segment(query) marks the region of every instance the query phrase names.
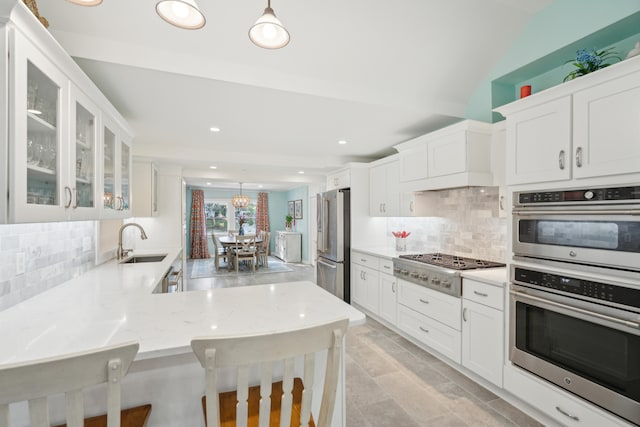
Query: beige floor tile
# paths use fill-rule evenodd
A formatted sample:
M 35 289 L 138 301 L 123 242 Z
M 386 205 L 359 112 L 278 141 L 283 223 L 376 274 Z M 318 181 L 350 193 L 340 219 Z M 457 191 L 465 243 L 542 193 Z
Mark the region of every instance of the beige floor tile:
M 416 383 L 403 373 L 398 372 L 377 377 L 375 381 L 396 403 L 418 423 L 422 423 L 429 420 L 443 415 L 449 412 L 448 408 L 439 402 L 436 395 L 429 393 L 423 387 Z
M 346 381 L 346 395 L 351 402 L 361 408 L 366 405 L 373 404 L 389 398 L 385 391 L 381 389 L 370 375 L 368 374 L 359 366 L 357 361 L 345 363 Z
M 372 427 L 418 427 L 419 425 L 393 400 L 389 399 L 378 403 L 379 404 L 368 405 L 361 408 L 363 415 L 370 423 Z
M 521 427 L 544 427 L 544 425 L 540 423 L 526 414 L 514 407 L 507 402 L 502 399 L 497 399 L 487 403 L 490 407 L 517 425 Z

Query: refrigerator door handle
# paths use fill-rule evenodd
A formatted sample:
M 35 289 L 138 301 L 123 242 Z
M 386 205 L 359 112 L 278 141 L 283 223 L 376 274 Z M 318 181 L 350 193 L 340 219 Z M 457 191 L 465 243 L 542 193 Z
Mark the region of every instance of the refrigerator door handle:
M 317 260 L 318 264 L 321 264 L 332 269 L 336 269 L 337 267 L 337 265 L 327 263 L 319 259 Z
M 321 194 L 317 194 L 317 249 L 320 253 L 325 251 L 324 242 L 324 231 L 323 208 L 323 204 L 324 198 Z
M 323 229 L 322 242 L 322 250 L 325 251 L 328 249 L 329 245 L 328 239 L 329 237 L 328 229 L 330 201 L 328 198 L 323 198 L 322 209 L 322 219 L 323 223 L 322 225 Z

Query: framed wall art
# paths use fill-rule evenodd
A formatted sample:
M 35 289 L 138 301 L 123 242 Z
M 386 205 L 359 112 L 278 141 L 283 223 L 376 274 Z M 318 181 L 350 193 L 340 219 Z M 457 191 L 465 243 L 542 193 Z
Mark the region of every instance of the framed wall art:
M 293 217 L 294 217 L 295 209 L 294 205 L 295 205 L 294 201 L 288 201 L 288 215 L 290 215 Z
M 301 219 L 303 218 L 302 203 L 302 199 L 298 199 L 300 200 L 294 200 L 295 204 L 294 213 L 295 211 L 294 218 L 297 219 Z

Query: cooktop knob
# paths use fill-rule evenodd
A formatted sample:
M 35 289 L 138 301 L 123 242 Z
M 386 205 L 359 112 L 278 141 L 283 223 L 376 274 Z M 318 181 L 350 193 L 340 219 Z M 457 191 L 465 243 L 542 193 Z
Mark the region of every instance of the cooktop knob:
M 584 198 L 587 200 L 591 200 L 594 196 L 594 192 L 589 190 L 584 193 Z
M 406 276 L 410 273 L 409 272 L 408 270 L 404 270 L 404 269 L 400 271 L 401 274 Z
M 431 279 L 431 283 L 435 285 L 439 285 L 440 283 L 440 278 L 434 277 Z
M 414 271 L 410 273 L 410 276 L 413 278 L 418 278 L 419 274 L 419 273 Z
M 445 288 L 450 288 L 452 284 L 451 280 L 447 279 L 444 279 L 442 282 L 442 286 L 447 287 Z
M 419 276 L 420 280 L 424 281 L 428 281 L 429 277 L 427 274 L 422 274 Z

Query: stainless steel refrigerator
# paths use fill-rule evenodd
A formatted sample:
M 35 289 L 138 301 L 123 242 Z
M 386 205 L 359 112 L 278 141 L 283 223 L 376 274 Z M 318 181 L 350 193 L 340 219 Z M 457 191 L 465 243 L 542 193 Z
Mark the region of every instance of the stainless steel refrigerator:
M 348 189 L 330 191 L 317 195 L 317 284 L 326 290 L 347 302 L 350 302 L 350 193 Z

